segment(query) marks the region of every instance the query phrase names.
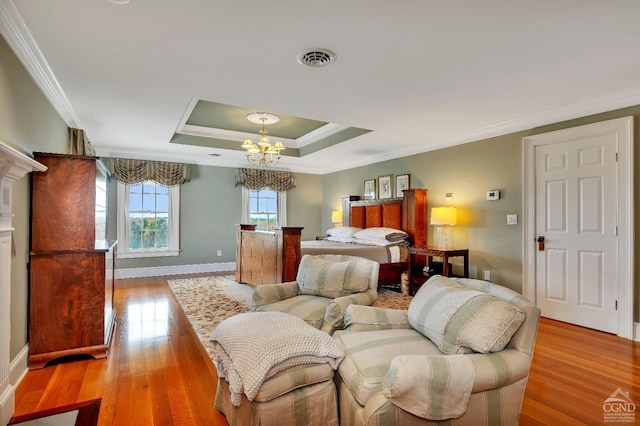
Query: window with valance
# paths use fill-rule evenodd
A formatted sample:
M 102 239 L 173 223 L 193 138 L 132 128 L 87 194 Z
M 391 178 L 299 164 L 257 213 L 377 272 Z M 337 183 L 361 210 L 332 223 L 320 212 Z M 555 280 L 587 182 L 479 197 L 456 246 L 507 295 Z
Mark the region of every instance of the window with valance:
M 288 171 L 282 171 L 258 169 L 241 168 L 236 170 L 236 186 L 241 185 L 246 188 L 252 190 L 259 190 L 265 188 L 270 188 L 279 192 L 285 192 L 295 188 L 295 173 Z
M 190 181 L 190 164 L 154 161 L 130 159 L 111 158 L 107 160 L 107 166 L 111 174 L 111 177 L 125 184 L 131 185 L 147 181 L 152 181 L 165 186 L 173 186 Z
M 242 185 L 242 216 L 241 221 L 245 224 L 255 224 L 260 230 L 271 230 L 273 210 L 273 206 L 267 200 L 272 196 L 268 194 L 269 190 L 275 191 L 277 196 L 277 226 L 281 227 L 287 225 L 286 214 L 286 197 L 287 191 L 295 188 L 295 176 L 293 172 L 256 169 L 243 169 L 236 169 L 236 185 Z M 260 206 L 262 201 L 266 202 L 267 211 Z

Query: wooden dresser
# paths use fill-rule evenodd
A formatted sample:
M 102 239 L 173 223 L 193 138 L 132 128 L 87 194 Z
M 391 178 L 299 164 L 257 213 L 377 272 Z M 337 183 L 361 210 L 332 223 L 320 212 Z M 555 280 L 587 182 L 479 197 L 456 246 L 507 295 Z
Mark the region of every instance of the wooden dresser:
M 115 322 L 113 300 L 115 241 L 106 241 L 106 233 L 104 229 L 104 207 L 97 215 L 96 204 L 96 180 L 104 182 L 97 173 L 97 158 L 73 155 L 40 153 L 34 153 L 34 159 L 48 167 L 47 172 L 33 172 L 32 177 L 29 312 L 29 369 L 43 368 L 51 360 L 70 355 L 88 355 L 98 358 L 106 358 Z M 102 235 L 96 235 L 96 226 L 99 231 Z M 96 225 L 96 215 L 101 223 Z
M 299 264 L 301 259 L 300 243 L 302 227 L 283 227 L 271 232 L 255 231 L 255 226 L 243 224 L 237 226 L 236 273 L 236 281 L 254 286 L 264 284 L 271 284 L 284 282 L 295 281 Z

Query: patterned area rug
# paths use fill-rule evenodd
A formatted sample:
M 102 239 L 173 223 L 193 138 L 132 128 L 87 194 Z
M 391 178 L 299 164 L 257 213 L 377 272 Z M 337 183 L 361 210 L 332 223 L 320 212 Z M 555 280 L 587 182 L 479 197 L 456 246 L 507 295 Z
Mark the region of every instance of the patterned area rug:
M 252 311 L 253 307 L 252 300 L 253 287 L 233 281 L 234 276 L 211 276 L 207 277 L 168 280 L 168 284 L 175 296 L 209 356 L 213 356 L 211 340 L 211 333 L 221 321 L 235 314 Z
M 196 333 L 200 341 L 211 358 L 212 354 L 211 333 L 221 321 L 235 314 L 251 311 L 254 307 L 252 303 L 253 287 L 235 282 L 233 276 L 208 276 L 210 277 L 191 278 L 168 280 L 168 284 Z M 378 298 L 374 306 L 395 309 L 407 309 L 412 298 L 387 289 L 379 289 Z

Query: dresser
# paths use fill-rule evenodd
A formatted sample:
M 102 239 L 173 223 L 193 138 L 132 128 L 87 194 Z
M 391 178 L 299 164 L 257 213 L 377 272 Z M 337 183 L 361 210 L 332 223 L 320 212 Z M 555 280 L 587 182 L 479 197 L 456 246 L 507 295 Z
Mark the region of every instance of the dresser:
M 113 299 L 115 248 L 116 242 L 106 240 L 106 178 L 97 168 L 97 157 L 42 153 L 34 153 L 34 159 L 48 167 L 47 172 L 33 172 L 32 177 L 29 312 L 29 369 L 41 368 L 54 359 L 76 355 L 86 355 L 102 359 L 107 356 L 115 321 Z

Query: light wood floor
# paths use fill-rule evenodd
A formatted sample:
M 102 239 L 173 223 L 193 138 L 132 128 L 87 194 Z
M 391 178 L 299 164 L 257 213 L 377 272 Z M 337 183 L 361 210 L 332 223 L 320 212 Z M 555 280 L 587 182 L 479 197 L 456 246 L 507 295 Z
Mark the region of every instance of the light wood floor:
M 109 358 L 105 360 L 83 360 L 53 365 L 29 372 L 16 391 L 16 413 L 21 415 L 102 397 L 99 425 L 226 425 L 224 418 L 212 408 L 216 385 L 215 370 L 181 311 L 166 283 L 168 277 L 116 280 L 117 325 Z M 632 400 L 640 407 L 640 344 L 610 335 L 542 318 L 539 329 L 532 368 L 523 403 L 520 425 L 591 425 L 603 423 L 603 401 L 619 388 L 629 393 Z M 640 409 L 635 418 L 640 423 Z

